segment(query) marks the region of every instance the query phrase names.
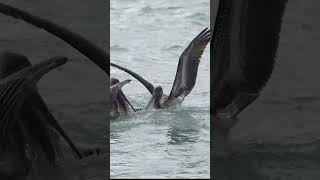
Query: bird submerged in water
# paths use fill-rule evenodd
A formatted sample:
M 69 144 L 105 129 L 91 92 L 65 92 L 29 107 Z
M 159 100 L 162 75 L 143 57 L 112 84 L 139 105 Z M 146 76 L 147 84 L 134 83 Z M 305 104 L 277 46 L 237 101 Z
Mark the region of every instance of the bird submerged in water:
M 211 127 L 213 127 L 212 139 L 213 143 L 211 148 L 214 149 L 214 153 L 223 154 L 229 152 L 228 141 L 228 135 L 230 131 L 237 123 L 239 114 L 259 97 L 260 93 L 270 78 L 274 67 L 276 51 L 278 46 L 279 39 L 279 35 L 281 28 L 281 21 L 287 0 L 274 0 L 266 1 L 244 0 L 224 0 L 219 2 L 218 12 L 216 18 L 211 46 L 211 56 L 212 60 L 211 75 L 211 114 L 212 120 Z
M 161 86 L 154 87 L 154 85 L 146 80 L 142 77 L 136 73 L 128 69 L 110 62 L 110 65 L 115 67 L 126 72 L 135 78 L 143 84 L 148 90 L 152 96 L 146 108 L 147 110 L 154 109 L 165 109 L 169 108 L 174 107 L 181 104 L 186 96 L 191 92 L 196 82 L 198 68 L 200 61 L 202 55 L 207 45 L 211 39 L 211 35 L 210 31 L 207 27 L 197 35 L 183 52 L 179 60 L 175 78 L 170 94 L 168 95 L 163 94 L 163 90 Z

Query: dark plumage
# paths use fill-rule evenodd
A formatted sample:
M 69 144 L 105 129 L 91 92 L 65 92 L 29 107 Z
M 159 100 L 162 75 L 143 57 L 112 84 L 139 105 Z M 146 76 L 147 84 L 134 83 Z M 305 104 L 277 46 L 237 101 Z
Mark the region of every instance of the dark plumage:
M 138 110 L 134 108 L 127 98 L 123 92 L 121 88 L 120 88 L 114 100 L 111 100 L 111 111 L 112 113 L 121 114 L 128 114 L 129 110 L 129 106 L 131 107 L 134 112 L 138 111 Z M 114 78 L 110 78 L 110 86 L 113 86 L 119 83 L 121 82 L 118 79 Z M 109 92 L 112 93 L 112 91 Z
M 39 94 L 37 89 L 36 84 L 44 74 L 57 67 L 65 63 L 68 59 L 61 57 L 56 57 L 32 66 L 26 56 L 10 52 L 0 53 L 0 154 L 2 155 L 10 153 L 18 159 L 10 163 L 16 164 L 18 161 L 19 167 L 13 167 L 15 168 L 23 167 L 27 174 L 30 167 L 30 162 L 38 158 L 46 160 L 49 164 L 54 165 L 58 155 L 60 155 L 59 135 L 65 139 L 65 140 L 78 157 L 81 158 L 94 154 L 94 152 L 89 150 L 81 153 L 64 131 L 49 110 L 43 99 Z M 0 168 L 0 176 L 2 173 Z M 15 169 L 14 171 L 20 171 Z M 8 157 L 11 161 L 13 160 Z
M 111 102 L 115 101 L 117 96 L 121 90 L 122 87 L 126 84 L 130 82 L 132 80 L 124 80 L 126 81 L 119 82 L 111 85 L 110 88 L 110 98 Z
M 128 73 L 141 82 L 149 91 L 153 95 L 147 107 L 147 109 L 151 108 L 160 109 L 168 108 L 176 105 L 182 102 L 185 97 L 190 93 L 193 88 L 195 84 L 200 60 L 205 48 L 212 38 L 210 32 L 207 28 L 202 31 L 194 38 L 186 49 L 185 49 L 180 57 L 174 82 L 169 96 L 163 94 L 162 86 L 154 87 L 152 84 L 136 73 L 128 69 L 121 66 L 110 63 L 110 65 L 122 70 Z
M 228 130 L 235 124 L 235 120 L 228 122 L 220 119 L 224 118 L 235 119 L 237 115 L 255 100 L 259 95 L 261 91 L 266 84 L 270 77 L 274 68 L 276 51 L 278 46 L 280 29 L 281 29 L 281 21 L 287 0 L 256 1 L 252 0 L 227 0 L 220 1 L 213 34 L 213 39 L 211 45 L 211 56 L 212 60 L 211 77 L 211 114 L 216 118 L 213 127 Z
M 46 127 L 46 123 L 38 113 L 42 113 L 41 109 L 37 112 L 34 111 L 34 98 L 37 97 L 36 84 L 44 74 L 55 68 L 64 64 L 67 60 L 66 58 L 62 57 L 53 58 L 32 66 L 25 56 L 13 53 L 6 52 L 0 56 L 0 101 L 0 137 L 1 151 L 6 150 L 8 144 L 16 143 L 18 142 L 21 148 L 21 153 L 25 153 L 24 151 L 27 147 L 28 143 L 32 147 L 32 142 L 37 142 L 42 151 L 50 162 L 54 161 L 56 148 L 54 146 Z M 32 150 L 38 152 L 37 148 Z M 26 155 L 20 155 L 23 157 Z

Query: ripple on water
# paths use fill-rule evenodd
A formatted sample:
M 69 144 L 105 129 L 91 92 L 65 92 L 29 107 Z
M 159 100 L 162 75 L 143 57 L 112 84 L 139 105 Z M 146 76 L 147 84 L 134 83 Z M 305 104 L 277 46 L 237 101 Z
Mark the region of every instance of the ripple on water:
M 191 177 L 208 177 L 208 168 L 209 166 L 208 157 L 203 156 L 203 154 L 209 154 L 209 136 L 207 133 L 207 138 L 202 137 L 204 132 L 210 129 L 202 130 L 203 124 L 209 124 L 204 117 L 197 119 L 192 116 L 193 112 L 186 110 L 174 111 L 160 110 L 152 112 L 141 112 L 125 119 L 116 120 L 111 123 L 111 165 L 116 172 L 126 171 L 126 173 L 113 174 L 114 177 Z M 157 167 L 161 167 L 159 170 L 153 169 Z M 203 171 L 207 172 L 202 174 Z
M 248 142 L 245 144 L 240 144 L 240 142 L 233 144 L 235 148 L 233 155 L 222 157 L 214 156 L 213 161 L 214 159 L 216 166 L 212 169 L 215 173 L 214 177 L 218 179 L 231 179 L 236 178 L 242 180 L 269 179 L 288 179 L 288 178 L 297 180 L 300 179 L 314 179 L 315 177 L 319 177 L 320 173 L 316 169 L 320 169 L 320 157 L 319 153 L 320 149 L 320 140 L 313 139 L 308 142 L 276 143 L 271 143 L 254 141 Z
M 123 53 L 123 52 L 127 52 L 129 50 L 126 48 L 122 47 L 118 45 L 113 45 L 115 46 L 111 46 L 110 50 L 111 48 L 111 51 L 115 51 Z

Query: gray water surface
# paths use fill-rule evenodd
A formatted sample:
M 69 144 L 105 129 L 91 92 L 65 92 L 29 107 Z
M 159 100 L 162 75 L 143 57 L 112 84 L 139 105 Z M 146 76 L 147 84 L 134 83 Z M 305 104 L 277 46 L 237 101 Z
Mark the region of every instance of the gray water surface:
M 150 112 L 144 111 L 111 121 L 110 148 L 111 178 L 209 178 L 210 168 L 210 125 L 209 105 L 210 101 L 209 60 L 209 45 L 201 60 L 196 84 L 193 90 L 185 99 L 181 106 L 173 110 L 161 110 Z M 137 72 L 155 85 L 161 85 L 167 95 L 170 92 L 174 79 L 179 58 L 182 52 L 196 35 L 209 25 L 210 21 L 209 14 L 209 0 L 191 1 L 187 3 L 183 0 L 172 1 L 168 0 L 153 1 L 141 0 L 130 1 L 126 0 L 111 0 L 110 24 L 111 36 L 111 61 Z M 135 79 L 121 71 L 111 68 L 111 76 L 123 80 L 128 78 L 134 80 L 122 89 L 136 108 L 144 108 L 147 104 L 151 94 Z

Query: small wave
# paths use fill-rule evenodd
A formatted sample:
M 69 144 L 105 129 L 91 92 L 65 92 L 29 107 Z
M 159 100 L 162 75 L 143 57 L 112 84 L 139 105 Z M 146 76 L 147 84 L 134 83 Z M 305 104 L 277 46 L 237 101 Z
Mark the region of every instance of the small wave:
M 190 22 L 194 25 L 200 26 L 204 26 L 204 24 L 200 22 L 196 21 L 195 21 Z
M 311 159 L 316 158 L 314 157 L 320 158 L 318 152 L 320 149 L 320 139 L 313 139 L 303 142 L 297 143 L 299 142 L 285 143 L 273 143 L 256 141 L 252 140 L 249 142 L 243 144 L 237 143 L 233 143 L 232 146 L 233 146 L 232 153 L 226 156 L 214 156 L 214 158 L 221 159 L 229 158 L 235 159 L 239 159 L 251 156 L 251 157 L 255 156 L 259 156 L 259 159 L 271 160 L 270 157 L 272 157 L 275 159 L 279 159 L 288 157 L 288 155 L 296 157 L 308 157 Z
M 277 105 L 288 105 L 291 103 L 286 100 L 276 99 L 264 99 L 266 100 L 262 100 L 260 101 L 264 104 Z
M 10 42 L 10 40 L 5 38 L 4 40 L 4 38 L 0 38 L 0 41 L 1 43 L 6 42 L 4 43 Z
M 313 32 L 314 28 L 309 24 L 302 23 L 301 25 L 300 23 L 300 28 L 305 31 L 312 32 Z
M 199 12 L 195 13 L 192 14 L 187 16 L 187 18 L 190 18 L 200 20 L 206 21 L 209 17 L 208 14 L 203 13 Z
M 139 11 L 140 14 L 147 14 L 156 12 L 159 13 L 175 13 L 179 10 L 183 8 L 181 7 L 165 7 L 153 8 L 149 6 L 146 6 L 142 8 Z
M 176 6 L 174 7 L 169 7 L 166 9 L 171 10 L 178 10 L 182 9 L 182 7 Z
M 320 101 L 320 97 L 312 96 L 306 96 L 302 97 L 294 97 L 289 99 L 296 103 L 302 104 L 309 103 L 319 102 Z
M 167 47 L 169 46 L 165 46 L 162 50 L 179 50 L 184 47 L 180 45 L 174 45 L 172 46 Z
M 153 10 L 154 9 L 149 6 L 146 6 L 142 8 L 142 10 L 141 8 L 139 12 L 143 14 L 144 13 L 151 13 Z
M 306 170 L 309 172 L 315 171 L 311 175 L 318 171 L 311 169 L 313 168 L 317 169 L 319 166 L 319 159 L 320 139 L 315 141 L 307 142 L 299 144 L 295 143 L 287 144 L 265 143 L 253 142 L 239 146 L 237 152 L 227 157 L 220 157 L 214 156 L 212 160 L 216 162 L 212 170 L 217 173 L 215 175 L 216 179 L 225 179 L 226 177 L 244 180 L 267 179 L 308 179 L 305 175 L 301 176 L 300 172 Z M 280 175 L 283 178 L 279 178 Z M 240 177 L 242 178 L 235 178 Z
M 112 48 L 109 50 L 113 51 L 124 52 L 128 52 L 128 49 L 123 47 L 121 47 L 118 45 L 114 45 L 110 47 Z

